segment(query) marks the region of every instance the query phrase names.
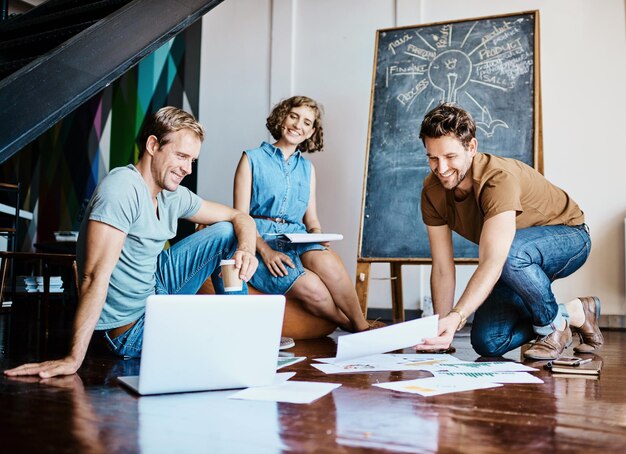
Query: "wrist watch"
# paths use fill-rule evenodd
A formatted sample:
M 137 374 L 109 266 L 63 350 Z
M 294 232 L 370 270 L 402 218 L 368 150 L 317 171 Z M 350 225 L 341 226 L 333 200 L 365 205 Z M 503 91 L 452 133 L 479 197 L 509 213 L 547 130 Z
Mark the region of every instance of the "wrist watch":
M 449 315 L 452 313 L 457 313 L 460 317 L 460 323 L 457 328 L 456 331 L 460 331 L 465 325 L 467 321 L 467 317 L 464 314 L 461 309 L 460 309 L 456 307 L 452 308 L 448 314 Z

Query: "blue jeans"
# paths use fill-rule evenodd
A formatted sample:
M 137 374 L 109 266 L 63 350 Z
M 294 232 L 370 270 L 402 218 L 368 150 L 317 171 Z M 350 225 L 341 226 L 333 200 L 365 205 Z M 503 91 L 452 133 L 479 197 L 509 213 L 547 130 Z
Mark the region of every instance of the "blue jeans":
M 220 222 L 198 231 L 160 253 L 157 260 L 155 294 L 195 294 L 210 275 L 217 293 L 220 289 L 224 289 L 219 276 L 221 260 L 231 258 L 237 249 L 237 241 L 232 224 L 228 222 Z M 125 358 L 133 358 L 141 356 L 144 324 L 143 314 L 130 329 L 112 340 L 105 331 L 103 337 L 114 353 Z M 245 283 L 241 292 L 229 292 L 229 294 L 247 294 L 247 287 Z
M 562 326 L 563 319 L 569 318 L 564 305 L 558 305 L 550 285 L 554 280 L 568 276 L 580 268 L 585 262 L 590 252 L 591 242 L 587 226 L 583 224 L 578 226 L 568 226 L 562 225 L 534 227 L 518 230 L 515 236 L 500 277 L 489 296 L 476 312 L 472 324 L 471 339 L 472 345 L 476 352 L 483 356 L 499 356 L 528 342 L 538 335 L 547 335 L 554 331 L 556 327 Z

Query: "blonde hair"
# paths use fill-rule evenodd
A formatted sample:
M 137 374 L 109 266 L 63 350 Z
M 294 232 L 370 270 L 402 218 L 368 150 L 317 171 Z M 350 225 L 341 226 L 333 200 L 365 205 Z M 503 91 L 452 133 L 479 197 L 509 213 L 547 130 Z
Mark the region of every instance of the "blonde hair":
M 148 118 L 139 136 L 139 147 L 140 149 L 139 158 L 141 158 L 144 152 L 148 138 L 152 135 L 156 137 L 160 146 L 165 145 L 168 141 L 169 134 L 182 129 L 187 129 L 193 132 L 198 137 L 200 141 L 204 141 L 204 129 L 201 124 L 197 121 L 193 115 L 179 108 L 170 106 L 167 106 L 160 109 L 154 114 Z

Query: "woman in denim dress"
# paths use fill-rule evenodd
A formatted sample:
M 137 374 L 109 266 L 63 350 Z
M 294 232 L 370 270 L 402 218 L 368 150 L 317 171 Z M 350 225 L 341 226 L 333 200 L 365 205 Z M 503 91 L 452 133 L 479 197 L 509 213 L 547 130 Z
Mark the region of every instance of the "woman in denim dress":
M 362 314 L 355 289 L 344 265 L 338 255 L 329 249 L 327 243 L 291 243 L 280 240 L 276 236 L 286 233 L 321 233 L 322 229 L 317 215 L 315 189 L 316 185 L 315 170 L 311 162 L 303 157 L 302 153 L 323 150 L 323 133 L 320 108 L 314 100 L 297 95 L 276 105 L 267 120 L 266 126 L 276 141 L 274 145 L 264 142 L 258 148 L 245 151 L 237 167 L 234 186 L 234 207 L 251 215 L 255 220 L 258 232 L 256 247 L 260 265 L 249 283 L 262 292 L 270 294 L 282 294 L 299 299 L 309 313 L 328 319 L 346 331 L 355 332 L 367 330 L 370 326 Z

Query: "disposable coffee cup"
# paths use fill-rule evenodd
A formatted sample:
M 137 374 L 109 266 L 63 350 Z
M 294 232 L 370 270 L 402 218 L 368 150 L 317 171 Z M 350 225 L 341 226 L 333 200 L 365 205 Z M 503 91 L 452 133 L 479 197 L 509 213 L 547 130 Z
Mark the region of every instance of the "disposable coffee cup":
M 222 277 L 224 284 L 224 290 L 228 292 L 237 291 L 241 291 L 243 287 L 242 281 L 239 276 L 239 270 L 235 266 L 235 260 L 222 260 L 220 264 L 221 268 Z

